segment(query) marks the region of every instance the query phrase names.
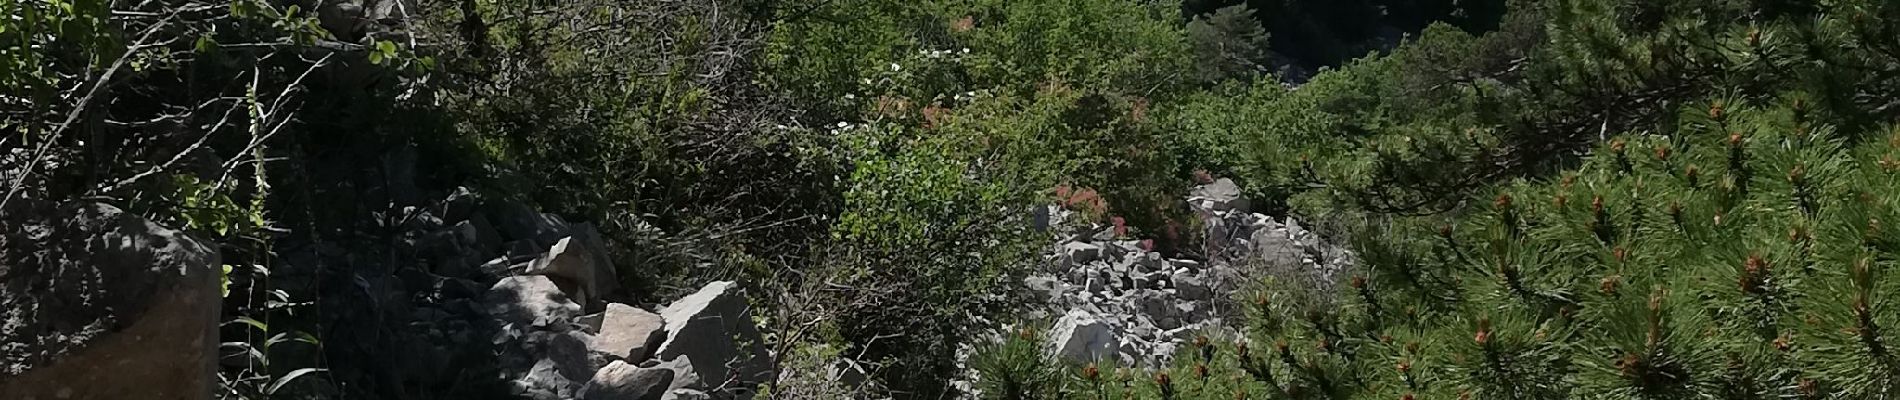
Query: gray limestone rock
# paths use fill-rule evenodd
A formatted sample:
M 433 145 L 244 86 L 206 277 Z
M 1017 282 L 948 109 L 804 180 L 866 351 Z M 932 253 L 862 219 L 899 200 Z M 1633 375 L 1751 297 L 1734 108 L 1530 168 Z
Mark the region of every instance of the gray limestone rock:
M 217 327 L 220 307 L 219 258 L 216 249 L 185 234 L 105 204 L 54 205 L 21 197 L 0 210 L 0 399 L 28 399 L 205 398 L 218 385 L 212 374 L 218 345 Z
M 1237 184 L 1228 178 L 1222 178 L 1212 183 L 1199 186 L 1192 190 L 1190 197 L 1191 201 L 1199 201 L 1206 205 L 1210 210 L 1221 211 L 1238 209 L 1243 210 L 1248 208 L 1247 202 L 1242 196 L 1241 190 Z
M 527 373 L 514 381 L 513 385 L 521 395 L 536 398 L 572 399 L 577 397 L 583 384 L 591 380 L 595 373 L 587 354 L 585 334 L 577 332 L 558 333 L 547 331 L 537 331 L 531 333 L 520 343 L 526 352 L 535 358 Z
M 580 391 L 580 400 L 659 400 L 668 390 L 674 377 L 674 370 L 659 368 L 640 368 L 622 361 L 616 360 L 596 372 Z
M 1091 263 L 1103 258 L 1103 248 L 1099 245 L 1091 243 L 1079 242 L 1071 242 L 1063 245 L 1065 255 L 1072 265 L 1079 265 Z
M 602 313 L 585 318 L 587 327 L 596 334 L 589 349 L 609 359 L 620 360 L 636 364 L 646 359 L 654 348 L 664 339 L 665 321 L 658 315 L 633 306 L 617 303 L 610 303 Z
M 602 249 L 597 242 L 577 235 L 559 239 L 548 251 L 537 258 L 527 268 L 526 273 L 534 275 L 545 275 L 565 280 L 573 285 L 575 290 L 569 293 L 578 303 L 584 306 L 610 292 L 612 287 L 617 286 L 617 281 L 611 265 L 603 265 Z
M 580 314 L 582 308 L 567 297 L 554 282 L 545 276 L 523 275 L 503 279 L 488 290 L 482 299 L 482 309 L 501 325 L 513 325 L 518 328 L 533 327 L 551 327 L 562 330 Z
M 709 283 L 699 291 L 667 306 L 660 314 L 666 321 L 667 340 L 660 345 L 656 357 L 660 359 L 672 359 L 682 355 L 689 356 L 695 371 L 710 385 L 718 386 L 728 380 L 744 384 L 757 384 L 771 378 L 768 354 L 760 333 L 751 318 L 750 306 L 738 286 L 729 280 Z
M 1213 297 L 1213 293 L 1210 287 L 1199 274 L 1178 272 L 1171 277 L 1171 281 L 1181 297 L 1190 300 L 1208 300 Z
M 1051 331 L 1052 349 L 1057 356 L 1078 362 L 1091 362 L 1108 359 L 1116 355 L 1118 342 L 1115 333 L 1106 322 L 1089 313 L 1078 310 L 1073 310 L 1059 319 Z

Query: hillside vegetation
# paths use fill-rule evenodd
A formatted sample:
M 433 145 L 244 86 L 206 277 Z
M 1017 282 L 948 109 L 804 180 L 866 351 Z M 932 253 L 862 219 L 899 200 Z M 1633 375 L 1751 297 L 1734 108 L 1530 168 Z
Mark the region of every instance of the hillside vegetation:
M 287 350 L 273 368 L 225 364 L 227 398 L 270 398 L 288 374 L 309 397 L 416 398 L 421 391 L 346 370 L 369 349 L 329 335 L 367 306 L 353 283 L 381 269 L 417 207 L 466 187 L 600 227 L 628 297 L 648 303 L 678 297 L 710 279 L 736 279 L 749 288 L 778 370 L 815 372 L 841 356 L 865 363 L 871 384 L 850 387 L 813 374 L 783 373 L 759 395 L 775 398 L 955 398 L 952 379 L 976 368 L 983 398 L 1032 399 L 1625 399 L 1889 398 L 1900 392 L 1900 361 L 1887 336 L 1899 320 L 1900 198 L 1900 2 L 1878 0 L 1224 1 L 1088 0 L 741 0 L 538 2 L 511 0 L 0 0 L 0 179 L 6 183 L 0 217 L 25 201 L 101 200 L 216 241 L 232 274 L 226 314 L 323 343 L 315 352 Z M 1239 335 L 1206 334 L 1162 370 L 1060 361 L 1042 351 L 1035 329 L 985 339 L 1023 300 L 1013 290 L 1048 245 L 1033 210 L 1056 203 L 1091 222 L 1124 226 L 1168 257 L 1203 258 L 1198 220 L 1181 200 L 1190 187 L 1219 177 L 1238 182 L 1258 213 L 1300 217 L 1360 258 L 1337 291 L 1263 280 L 1232 296 L 1249 307 Z M 237 324 L 224 340 L 278 344 Z M 273 286 L 294 279 L 328 282 L 310 290 Z M 975 346 L 981 363 L 964 366 L 958 348 Z

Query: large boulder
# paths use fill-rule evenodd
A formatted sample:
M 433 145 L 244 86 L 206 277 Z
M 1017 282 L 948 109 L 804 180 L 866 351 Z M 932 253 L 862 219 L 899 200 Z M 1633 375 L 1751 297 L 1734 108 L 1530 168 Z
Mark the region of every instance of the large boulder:
M 621 360 L 636 364 L 645 360 L 664 338 L 665 320 L 658 315 L 633 306 L 617 303 L 610 303 L 603 312 L 584 319 L 584 324 L 596 333 L 590 349 L 608 359 Z
M 217 384 L 213 372 L 218 337 L 215 330 L 220 308 L 219 259 L 216 250 L 191 237 L 105 204 L 55 205 L 17 198 L 0 213 L 0 399 L 196 399 L 209 397 Z
M 514 325 L 517 329 L 529 327 L 547 327 L 563 329 L 580 315 L 582 309 L 575 303 L 548 277 L 536 275 L 522 275 L 503 279 L 490 288 L 483 297 L 482 306 L 484 311 L 497 321 L 498 325 Z
M 1060 319 L 1051 331 L 1052 350 L 1057 356 L 1078 362 L 1091 362 L 1115 358 L 1118 351 L 1118 341 L 1115 333 L 1108 323 L 1086 312 L 1078 310 L 1071 310 Z
M 666 322 L 667 339 L 659 348 L 656 357 L 663 360 L 670 360 L 682 355 L 689 356 L 694 369 L 708 385 L 737 387 L 764 382 L 770 378 L 770 367 L 767 351 L 760 333 L 751 318 L 750 307 L 740 288 L 732 281 L 720 281 L 708 284 L 699 291 L 676 301 L 662 310 L 661 315 Z M 733 382 L 739 385 L 723 385 L 728 382 Z
M 584 400 L 659 400 L 667 392 L 674 377 L 674 370 L 662 368 L 640 368 L 622 361 L 613 361 L 595 373 L 591 380 L 582 387 L 580 398 Z

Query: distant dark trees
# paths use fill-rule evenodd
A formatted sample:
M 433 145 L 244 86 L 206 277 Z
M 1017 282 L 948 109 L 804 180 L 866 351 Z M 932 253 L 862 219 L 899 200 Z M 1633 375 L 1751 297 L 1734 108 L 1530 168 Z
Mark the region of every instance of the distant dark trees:
M 1183 2 L 1183 13 L 1190 17 L 1213 13 L 1226 7 L 1241 5 L 1253 10 L 1253 18 L 1269 33 L 1272 50 L 1307 68 L 1338 65 L 1342 62 L 1395 44 L 1405 34 L 1418 32 L 1433 22 L 1445 22 L 1474 33 L 1490 31 L 1496 27 L 1504 13 L 1507 0 L 1188 0 Z

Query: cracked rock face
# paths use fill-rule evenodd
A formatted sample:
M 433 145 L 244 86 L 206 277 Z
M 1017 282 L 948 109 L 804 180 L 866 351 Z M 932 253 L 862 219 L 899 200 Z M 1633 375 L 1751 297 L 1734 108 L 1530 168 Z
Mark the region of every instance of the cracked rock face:
M 665 319 L 668 336 L 658 349 L 657 358 L 669 360 L 681 355 L 690 355 L 695 369 L 707 383 L 730 382 L 760 383 L 770 378 L 767 351 L 761 335 L 751 318 L 750 306 L 735 283 L 728 280 L 709 284 L 696 293 L 677 300 L 661 311 L 660 315 Z
M 218 338 L 215 331 L 220 305 L 219 258 L 215 250 L 190 237 L 109 205 L 80 203 L 57 206 L 23 198 L 0 211 L 0 399 L 204 398 L 216 387 L 212 372 Z M 145 366 L 140 368 L 120 368 L 125 365 Z

